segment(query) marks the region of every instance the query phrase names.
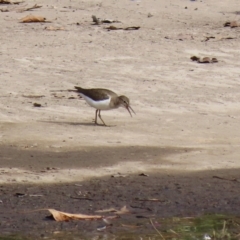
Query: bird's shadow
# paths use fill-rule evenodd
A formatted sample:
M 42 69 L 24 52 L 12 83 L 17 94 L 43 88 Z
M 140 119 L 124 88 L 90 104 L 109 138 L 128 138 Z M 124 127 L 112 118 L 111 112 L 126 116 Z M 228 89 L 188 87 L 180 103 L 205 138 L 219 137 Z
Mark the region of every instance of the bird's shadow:
M 38 122 L 49 123 L 50 123 L 62 125 L 65 124 L 63 125 L 67 124 L 65 125 L 80 126 L 88 126 L 103 127 L 114 127 L 117 125 L 110 125 L 96 124 L 93 122 L 72 122 L 56 121 L 45 121 L 43 120 Z

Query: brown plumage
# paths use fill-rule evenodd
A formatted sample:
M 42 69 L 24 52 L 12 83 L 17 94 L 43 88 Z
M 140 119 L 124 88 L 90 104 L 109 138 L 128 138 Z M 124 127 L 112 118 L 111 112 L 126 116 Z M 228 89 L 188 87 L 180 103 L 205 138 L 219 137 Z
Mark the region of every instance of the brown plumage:
M 126 108 L 132 117 L 130 110 L 134 113 L 135 113 L 133 109 L 131 107 L 129 97 L 128 99 L 125 95 L 119 96 L 114 92 L 110 90 L 100 88 L 86 89 L 76 86 L 75 85 L 75 90 L 69 90 L 72 91 L 76 92 L 82 97 L 83 97 L 88 104 L 93 107 L 96 108 L 95 119 L 95 124 L 99 124 L 97 122 L 97 116 L 101 119 L 102 123 L 106 126 L 106 125 L 102 118 L 101 117 L 101 113 L 100 115 L 101 110 L 108 110 L 117 108 L 122 107 Z

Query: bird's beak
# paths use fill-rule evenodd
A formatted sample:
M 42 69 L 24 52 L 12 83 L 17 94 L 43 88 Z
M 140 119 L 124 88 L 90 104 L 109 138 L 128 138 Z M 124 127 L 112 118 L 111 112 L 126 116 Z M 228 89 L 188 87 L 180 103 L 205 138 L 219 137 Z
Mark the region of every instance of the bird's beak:
M 132 117 L 131 111 L 133 112 L 134 114 L 136 114 L 133 109 L 131 108 L 131 106 L 129 105 L 126 108 L 128 111 L 130 115 Z M 130 111 L 130 110 L 132 110 Z

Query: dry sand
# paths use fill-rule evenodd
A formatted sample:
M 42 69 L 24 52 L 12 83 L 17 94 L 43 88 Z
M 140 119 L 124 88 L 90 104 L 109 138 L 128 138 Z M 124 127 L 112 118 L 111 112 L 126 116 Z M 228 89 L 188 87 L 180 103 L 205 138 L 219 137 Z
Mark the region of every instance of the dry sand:
M 18 13 L 13 9 L 21 6 L 0 6 L 2 8 L 8 7 L 13 11 L 0 13 L 1 31 L 1 47 L 0 130 L 1 157 L 0 166 L 0 183 L 33 183 L 79 181 L 95 176 L 107 176 L 118 172 L 132 174 L 139 172 L 174 171 L 187 172 L 217 169 L 238 169 L 240 165 L 239 103 L 240 95 L 240 70 L 239 46 L 240 28 L 227 28 L 223 26 L 226 21 L 240 21 L 240 17 L 236 12 L 239 6 L 238 0 L 224 1 L 209 0 L 197 1 L 182 0 L 168 1 L 163 0 L 135 1 L 124 0 L 86 1 L 75 1 L 40 0 L 28 2 L 28 6 L 36 4 L 44 6 L 30 13 L 46 17 L 52 23 L 19 23 L 19 19 L 31 12 Z M 127 95 L 131 100 L 131 105 L 137 114 L 132 119 L 125 109 L 102 112 L 103 118 L 109 127 L 93 126 L 91 122 L 95 111 L 82 100 L 68 98 L 76 95 L 66 92 L 50 92 L 61 89 L 71 89 L 76 85 L 88 88 L 96 87 L 108 88 L 118 93 Z M 111 24 L 118 27 L 140 26 L 140 30 L 126 31 L 108 31 L 104 28 L 109 25 L 92 25 L 92 14 L 102 18 L 114 19 L 122 22 Z M 199 64 L 190 60 L 193 55 L 204 57 L 216 57 L 220 62 L 212 64 Z M 45 26 L 64 27 L 63 31 L 46 31 Z M 39 108 L 33 107 L 33 103 L 40 103 L 43 107 Z M 44 96 L 40 98 L 29 98 L 33 95 Z M 205 37 L 215 37 L 207 41 Z M 150 12 L 153 16 L 147 17 Z M 234 39 L 224 39 L 230 37 Z

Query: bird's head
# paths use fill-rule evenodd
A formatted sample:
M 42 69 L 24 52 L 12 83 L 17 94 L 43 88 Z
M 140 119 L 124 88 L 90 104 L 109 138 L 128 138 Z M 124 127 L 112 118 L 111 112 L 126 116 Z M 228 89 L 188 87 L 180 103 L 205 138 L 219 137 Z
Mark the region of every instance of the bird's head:
M 133 109 L 132 109 L 130 105 L 130 101 L 128 97 L 127 99 L 127 97 L 123 95 L 118 97 L 120 106 L 126 108 L 130 114 L 132 118 L 131 110 L 134 114 L 136 114 Z

